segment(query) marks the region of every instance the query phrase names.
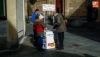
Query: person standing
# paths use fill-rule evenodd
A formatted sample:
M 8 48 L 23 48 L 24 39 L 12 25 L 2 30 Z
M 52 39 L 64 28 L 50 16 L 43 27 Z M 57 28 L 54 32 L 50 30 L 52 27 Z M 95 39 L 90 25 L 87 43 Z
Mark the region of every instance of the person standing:
M 64 36 L 64 32 L 66 31 L 66 27 L 65 22 L 63 16 L 59 13 L 54 12 L 54 14 L 53 12 L 55 22 L 54 23 L 53 27 L 50 29 L 56 29 L 56 31 L 58 35 L 58 42 L 57 40 L 58 44 L 56 47 L 57 50 L 61 50 L 65 48 L 63 47 L 64 45 L 63 46 Z
M 34 25 L 37 33 L 36 37 L 37 36 L 36 42 L 36 46 L 39 51 L 40 51 L 44 50 L 42 49 L 43 43 L 44 34 L 44 30 L 46 27 L 44 23 L 43 19 L 39 19 L 39 17 L 36 17 L 36 19 L 34 23 Z
M 37 36 L 36 30 L 34 26 L 34 24 L 36 17 L 39 17 L 39 9 L 36 9 L 34 13 L 33 12 L 31 20 L 33 24 L 32 26 L 34 35 L 34 44 L 36 47 L 36 41 L 37 37 L 36 34 Z
M 31 20 L 33 24 L 37 16 L 39 16 L 39 9 L 36 9 L 34 13 L 33 12 L 32 17 Z

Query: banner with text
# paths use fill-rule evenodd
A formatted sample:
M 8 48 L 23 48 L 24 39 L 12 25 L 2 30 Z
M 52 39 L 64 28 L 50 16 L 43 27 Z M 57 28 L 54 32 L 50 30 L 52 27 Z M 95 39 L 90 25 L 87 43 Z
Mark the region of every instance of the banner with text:
M 55 5 L 53 4 L 43 4 L 42 6 L 42 10 L 45 11 L 55 11 Z

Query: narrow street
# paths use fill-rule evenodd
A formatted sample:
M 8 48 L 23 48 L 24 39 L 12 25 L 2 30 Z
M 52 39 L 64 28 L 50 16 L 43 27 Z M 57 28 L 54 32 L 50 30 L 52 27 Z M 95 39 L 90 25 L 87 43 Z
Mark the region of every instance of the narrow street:
M 0 54 L 0 57 L 48 57 L 46 56 L 53 57 L 100 57 L 100 41 L 99 37 L 100 39 L 99 33 L 100 35 L 100 30 L 98 29 L 94 29 L 80 28 L 76 28 L 68 27 L 67 32 L 65 32 L 64 48 L 64 50 L 59 50 L 61 51 L 57 50 L 54 49 L 52 50 L 41 51 L 41 52 L 36 50 L 34 46 L 33 46 L 31 42 L 33 33 L 31 27 L 31 25 L 27 25 L 27 30 L 26 34 L 28 37 L 24 40 L 23 44 L 22 44 L 20 49 L 16 51 L 3 53 Z M 47 27 L 51 27 L 49 26 L 51 25 L 47 26 Z
M 0 57 L 100 57 L 100 6 L 100 0 L 0 0 Z M 38 51 L 35 46 L 34 48 L 33 38 L 34 34 L 33 33 L 32 27 L 32 23 L 35 23 L 35 19 L 38 19 L 37 16 L 39 16 L 39 19 L 42 19 L 44 20 L 44 24 L 45 22 L 48 29 L 52 27 L 52 26 L 55 21 L 55 26 L 58 25 L 56 26 L 60 25 L 59 26 L 57 31 L 60 31 L 59 36 L 60 34 L 59 38 L 63 37 L 63 33 L 62 33 L 64 29 L 61 28 L 65 28 L 64 23 L 67 23 L 66 28 L 67 26 L 67 30 L 64 34 L 64 49 L 62 50 L 50 49 L 43 51 Z M 54 34 L 54 39 L 55 41 L 58 37 L 57 32 L 54 30 L 52 30 Z M 38 25 L 42 24 L 42 22 Z M 40 30 L 44 31 L 41 29 L 40 29 Z M 64 22 L 67 21 L 69 22 Z M 36 24 L 38 23 L 37 21 Z M 37 25 L 36 27 L 38 27 Z M 61 41 L 62 43 L 62 40 Z M 50 44 L 51 46 L 51 43 Z

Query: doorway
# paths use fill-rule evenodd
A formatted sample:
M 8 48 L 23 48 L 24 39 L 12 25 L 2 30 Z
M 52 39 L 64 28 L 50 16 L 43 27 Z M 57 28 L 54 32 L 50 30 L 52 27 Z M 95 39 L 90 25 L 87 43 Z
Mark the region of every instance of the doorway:
M 92 2 L 97 0 L 87 0 L 87 21 L 89 22 L 93 21 L 91 22 L 95 22 L 97 20 L 98 14 L 98 8 L 93 8 Z
M 56 0 L 56 12 L 61 13 L 63 12 L 63 0 Z

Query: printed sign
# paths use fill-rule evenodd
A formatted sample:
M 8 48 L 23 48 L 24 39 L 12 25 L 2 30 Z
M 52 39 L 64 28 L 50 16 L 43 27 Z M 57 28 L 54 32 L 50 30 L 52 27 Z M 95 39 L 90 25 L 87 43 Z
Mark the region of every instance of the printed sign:
M 55 46 L 55 43 L 48 43 L 48 46 L 53 47 Z
M 55 5 L 53 4 L 43 4 L 42 7 L 43 11 L 55 11 Z
M 98 8 L 99 6 L 99 2 L 97 1 L 93 1 L 92 4 L 93 9 L 94 8 Z
M 48 31 L 44 31 L 45 40 L 44 38 L 43 42 L 43 49 L 50 49 L 55 48 L 54 36 L 53 31 L 47 30 Z

